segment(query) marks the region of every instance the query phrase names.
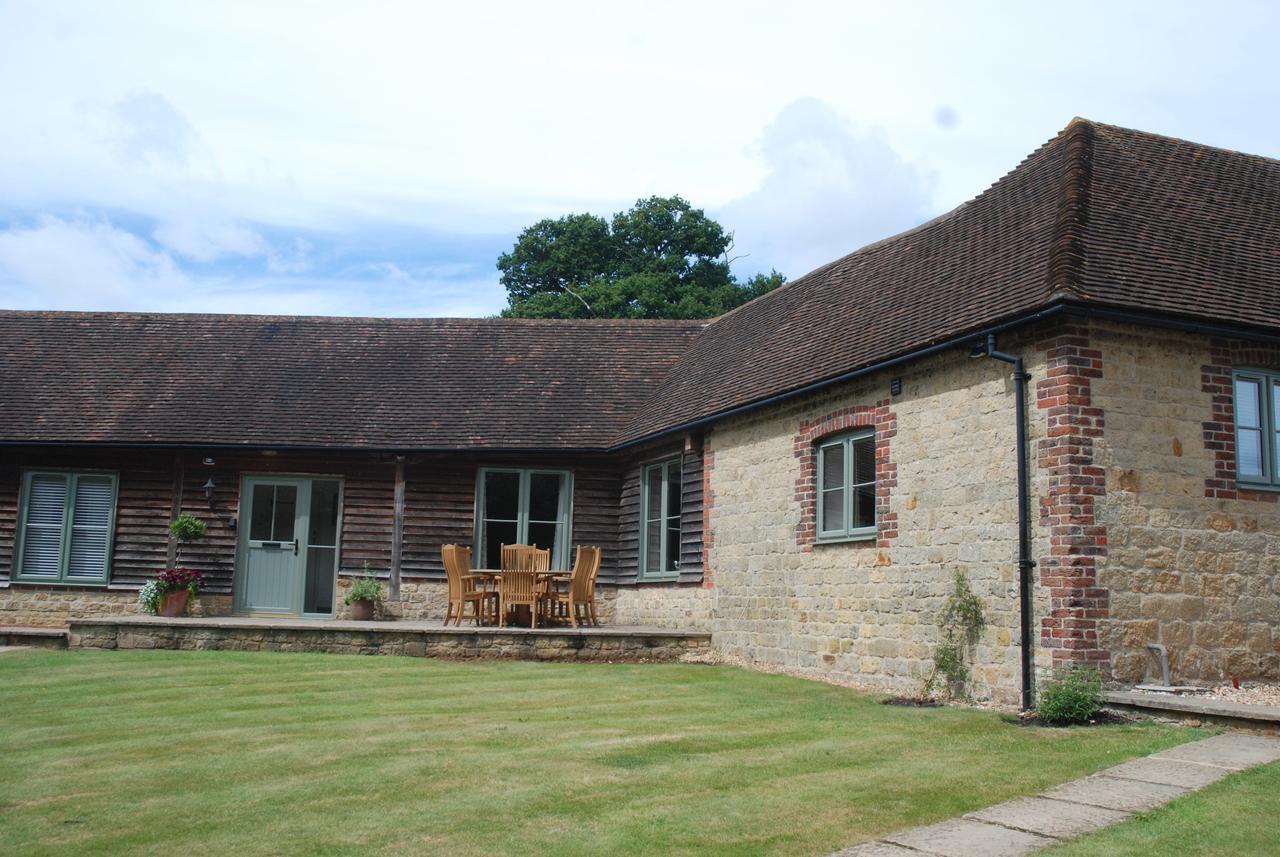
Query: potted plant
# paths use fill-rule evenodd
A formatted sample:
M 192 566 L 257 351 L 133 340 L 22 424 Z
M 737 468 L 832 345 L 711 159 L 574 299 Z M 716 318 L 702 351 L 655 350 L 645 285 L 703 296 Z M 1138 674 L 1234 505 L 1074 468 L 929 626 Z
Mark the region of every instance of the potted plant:
M 376 607 L 383 599 L 382 586 L 369 570 L 368 563 L 365 563 L 363 575 L 355 580 L 344 600 L 345 604 L 351 607 L 351 617 L 355 620 L 364 621 L 373 619 Z
M 170 568 L 144 585 L 139 595 L 139 605 L 145 612 L 166 617 L 176 617 L 186 615 L 189 611 L 192 598 L 198 596 L 200 588 L 203 582 L 201 574 L 197 571 L 185 568 Z

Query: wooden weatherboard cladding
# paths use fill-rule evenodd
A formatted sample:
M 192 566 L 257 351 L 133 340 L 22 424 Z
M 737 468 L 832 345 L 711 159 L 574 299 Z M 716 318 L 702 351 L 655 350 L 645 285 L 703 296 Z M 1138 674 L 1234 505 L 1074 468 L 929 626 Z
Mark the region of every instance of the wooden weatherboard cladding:
M 298 475 L 338 477 L 344 485 L 339 551 L 340 574 L 359 574 L 365 565 L 384 577 L 390 569 L 396 539 L 397 461 L 394 456 L 364 453 L 267 454 L 260 451 L 211 452 L 41 447 L 5 449 L 0 455 L 0 584 L 11 581 L 22 475 L 27 469 L 109 470 L 117 475 L 116 513 L 107 587 L 134 589 L 175 561 L 167 526 L 176 514 L 189 513 L 207 522 L 206 536 L 184 547 L 177 563 L 203 573 L 208 594 L 231 594 L 236 560 L 237 532 L 230 522 L 240 517 L 241 488 L 245 475 Z M 475 534 L 476 473 L 483 467 L 558 469 L 572 471 L 572 520 L 569 545 L 599 545 L 602 550 L 601 582 L 636 583 L 639 545 L 639 473 L 644 463 L 656 458 L 680 457 L 682 470 L 681 582 L 700 581 L 702 561 L 702 452 L 669 447 L 628 461 L 616 455 L 454 454 L 406 456 L 402 462 L 403 514 L 400 543 L 400 578 L 406 580 L 443 580 L 440 546 L 448 543 L 471 544 Z M 211 508 L 203 487 L 210 478 L 214 483 Z
M 680 460 L 682 498 L 680 568 L 676 583 L 699 583 L 703 576 L 703 453 L 700 447 L 690 444 L 685 448 L 668 446 L 644 451 L 630 460 L 624 467 L 619 505 L 618 534 L 618 560 L 616 565 L 602 564 L 599 578 L 600 582 L 624 585 L 639 583 L 641 508 L 641 480 L 644 466 L 677 456 Z

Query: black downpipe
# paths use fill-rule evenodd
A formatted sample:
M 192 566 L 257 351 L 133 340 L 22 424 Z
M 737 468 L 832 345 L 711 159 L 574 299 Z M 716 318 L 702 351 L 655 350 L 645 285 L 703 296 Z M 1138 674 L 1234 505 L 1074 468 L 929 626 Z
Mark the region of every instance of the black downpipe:
M 995 334 L 988 334 L 980 354 L 1012 365 L 1015 391 L 1018 524 L 1018 556 L 1021 636 L 1021 708 L 1028 711 L 1032 706 L 1033 684 L 1032 613 L 1032 570 L 1036 564 L 1031 558 L 1028 475 L 1028 450 L 1026 424 L 1026 388 L 1031 376 L 1025 371 L 1023 357 L 997 351 Z

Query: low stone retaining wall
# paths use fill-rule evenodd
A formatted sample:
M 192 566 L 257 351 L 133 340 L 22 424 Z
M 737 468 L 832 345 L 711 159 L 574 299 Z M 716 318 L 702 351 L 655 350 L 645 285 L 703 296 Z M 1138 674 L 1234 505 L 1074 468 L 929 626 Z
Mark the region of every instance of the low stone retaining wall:
M 710 650 L 710 634 L 637 627 L 574 629 L 537 629 L 449 628 L 397 622 L 308 622 L 304 620 L 214 619 L 161 620 L 148 617 L 97 617 L 70 619 L 70 648 L 270 651 L 400 655 L 454 659 L 511 659 L 561 661 L 671 661 Z

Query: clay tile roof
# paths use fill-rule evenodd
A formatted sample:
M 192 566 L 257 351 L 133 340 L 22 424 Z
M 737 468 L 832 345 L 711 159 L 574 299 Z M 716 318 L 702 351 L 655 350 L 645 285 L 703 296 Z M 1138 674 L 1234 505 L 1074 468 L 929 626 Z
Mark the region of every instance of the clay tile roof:
M 690 322 L 323 318 L 91 313 L 0 312 L 0 442 L 49 441 L 212 444 L 395 449 L 604 449 L 653 437 L 1059 305 L 1093 306 L 1195 318 L 1251 328 L 1280 329 L 1280 161 L 1077 119 L 984 193 L 935 220 L 852 253 L 708 323 Z
M 571 321 L 486 319 L 395 319 L 98 313 L 0 312 L 0 441 L 79 442 L 397 449 L 498 448 L 607 448 L 705 324 L 683 321 Z
M 1280 161 L 1077 119 L 977 198 L 922 226 L 871 245 L 816 270 L 713 321 L 620 438 L 625 443 L 817 383 L 1067 301 L 1269 328 L 1280 327 Z

